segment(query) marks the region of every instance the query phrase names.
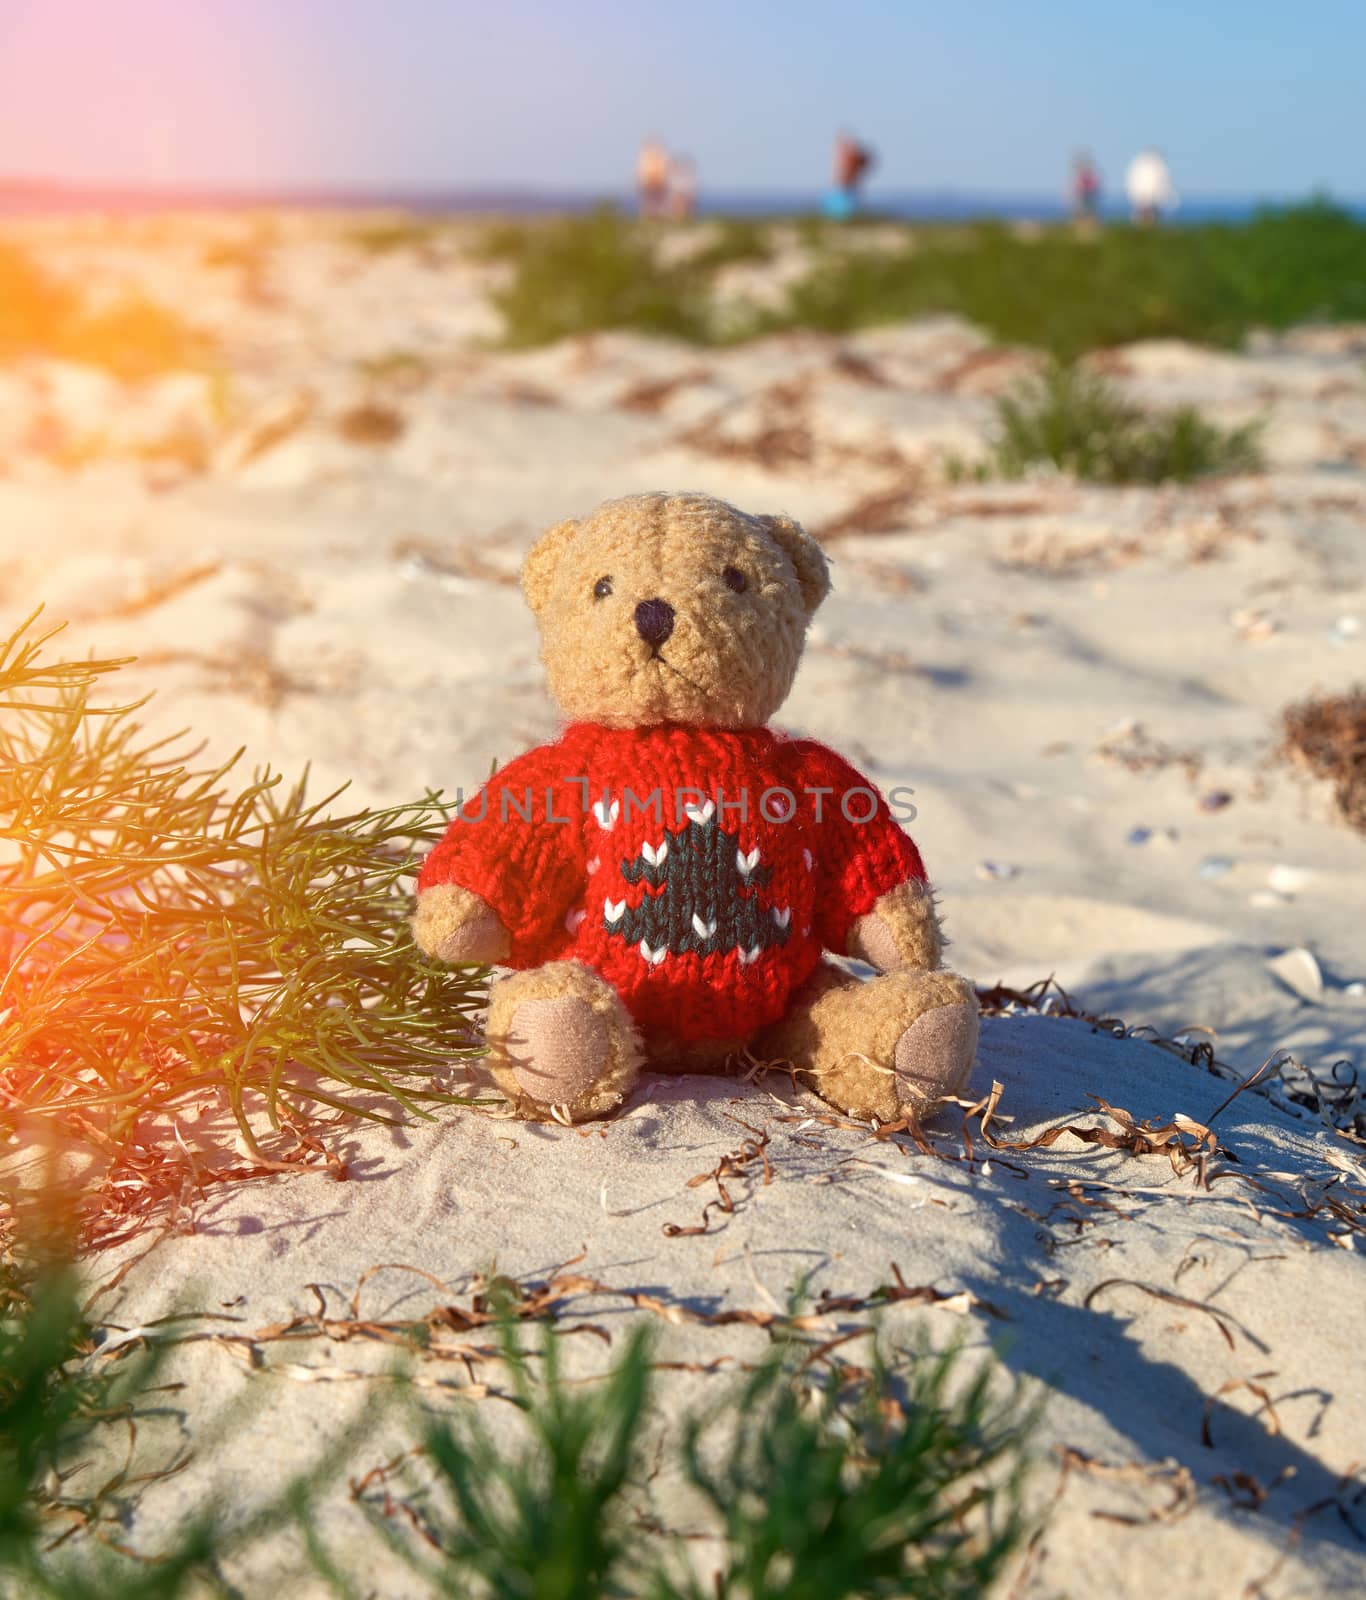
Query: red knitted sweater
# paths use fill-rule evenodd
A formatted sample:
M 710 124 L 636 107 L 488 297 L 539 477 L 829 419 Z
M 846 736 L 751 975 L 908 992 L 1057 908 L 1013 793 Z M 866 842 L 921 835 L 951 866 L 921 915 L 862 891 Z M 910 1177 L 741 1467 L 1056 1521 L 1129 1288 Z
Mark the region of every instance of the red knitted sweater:
M 616 988 L 639 1025 L 684 1041 L 742 1038 L 783 1016 L 790 994 L 815 969 L 823 948 L 844 954 L 851 924 L 886 891 L 925 872 L 918 852 L 869 783 L 836 753 L 815 741 L 791 739 L 765 727 L 733 731 L 678 725 L 616 730 L 585 723 L 571 725 L 557 742 L 525 753 L 499 772 L 459 814 L 421 869 L 419 890 L 452 883 L 476 893 L 495 910 L 512 938 L 508 965 L 519 968 L 570 958 L 594 968 Z

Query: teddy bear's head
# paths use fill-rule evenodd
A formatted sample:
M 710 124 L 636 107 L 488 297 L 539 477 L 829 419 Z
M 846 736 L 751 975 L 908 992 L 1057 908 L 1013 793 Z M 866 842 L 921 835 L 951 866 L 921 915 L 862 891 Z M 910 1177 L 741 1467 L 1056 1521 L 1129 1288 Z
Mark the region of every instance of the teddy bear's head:
M 814 541 L 790 517 L 749 515 L 707 495 L 654 493 L 608 501 L 585 519 L 557 524 L 534 545 L 522 567 L 522 588 L 540 626 L 543 659 L 551 692 L 568 718 L 621 727 L 672 721 L 725 728 L 765 723 L 787 696 L 800 659 L 807 623 L 830 587 L 826 559 Z

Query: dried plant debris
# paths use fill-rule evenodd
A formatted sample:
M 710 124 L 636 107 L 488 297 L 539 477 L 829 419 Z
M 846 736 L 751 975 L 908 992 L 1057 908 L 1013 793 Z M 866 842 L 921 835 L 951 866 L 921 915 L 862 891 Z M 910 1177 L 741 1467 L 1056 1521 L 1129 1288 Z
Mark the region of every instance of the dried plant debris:
M 1094 534 L 1067 534 L 1046 527 L 1019 530 L 1012 534 L 996 563 L 1006 571 L 1036 574 L 1048 577 L 1070 577 L 1114 570 L 1132 564 L 1151 551 L 1138 537 L 1118 538 L 1109 532 Z
M 640 415 L 653 416 L 664 412 L 677 394 L 684 389 L 714 382 L 714 374 L 705 367 L 691 367 L 661 378 L 644 379 L 628 387 L 615 401 L 619 409 Z
M 1000 1571 L 1025 1531 L 1020 1492 L 1039 1407 L 990 1360 L 967 1356 L 961 1345 L 888 1349 L 861 1326 L 861 1363 L 846 1359 L 843 1337 L 802 1338 L 798 1306 L 770 1326 L 771 1342 L 710 1405 L 655 1404 L 655 1374 L 666 1369 L 715 1374 L 723 1363 L 657 1361 L 648 1318 L 636 1322 L 609 1366 L 586 1381 L 564 1374 L 566 1336 L 587 1326 L 550 1326 L 556 1304 L 592 1281 L 561 1272 L 541 1285 L 494 1277 L 475 1286 L 465 1317 L 403 1325 L 360 1318 L 363 1278 L 344 1318 L 330 1317 L 320 1290 L 317 1316 L 244 1334 L 232 1313 L 174 1314 L 135 1328 L 91 1324 L 62 1257 L 5 1268 L 0 1281 L 0 1411 L 8 1470 L 0 1523 L 0 1590 L 130 1600 L 219 1592 L 227 1561 L 266 1552 L 286 1593 L 321 1576 L 333 1593 L 354 1593 L 343 1572 L 374 1549 L 410 1567 L 413 1593 L 510 1595 L 652 1593 L 664 1600 L 700 1600 L 685 1541 L 695 1535 L 649 1513 L 651 1483 L 662 1469 L 689 1484 L 723 1566 L 714 1594 L 751 1594 L 748 1576 L 799 1555 L 823 1596 L 978 1594 Z M 366 1400 L 350 1424 L 310 1443 L 301 1470 L 281 1486 L 244 1486 L 227 1516 L 215 1498 L 181 1506 L 153 1554 L 129 1542 L 146 1519 L 141 1496 L 193 1462 L 180 1430 L 155 1426 L 196 1392 L 157 1378 L 179 1346 L 210 1341 L 278 1382 L 367 1384 Z M 263 1392 L 253 1386 L 217 1415 L 193 1416 L 197 1442 L 240 1452 L 243 1426 L 262 1427 Z M 349 1363 L 290 1360 L 287 1342 L 310 1338 L 406 1346 L 423 1359 L 395 1365 L 393 1349 L 377 1351 L 367 1370 L 357 1347 Z M 374 1544 L 334 1549 L 322 1502 L 342 1483 L 368 1517 Z M 380 1422 L 403 1430 L 369 1471 L 358 1454 Z M 478 1402 L 489 1399 L 517 1408 L 490 1427 Z M 538 1339 L 523 1342 L 530 1312 L 543 1321 Z M 279 1532 L 303 1558 L 281 1554 Z
M 230 1313 L 190 1314 L 132 1327 L 109 1320 L 102 1324 L 100 1351 L 111 1356 L 155 1339 L 162 1345 L 211 1344 L 227 1350 L 251 1370 L 267 1370 L 302 1381 L 322 1381 L 310 1375 L 331 1370 L 330 1361 L 319 1367 L 269 1357 L 269 1347 L 309 1346 L 321 1339 L 333 1344 L 378 1344 L 406 1349 L 434 1362 L 454 1363 L 483 1391 L 476 1399 L 496 1392 L 475 1370 L 501 1359 L 492 1335 L 510 1323 L 553 1324 L 561 1334 L 586 1334 L 609 1346 L 613 1337 L 582 1303 L 643 1312 L 665 1324 L 710 1329 L 749 1327 L 800 1351 L 805 1365 L 826 1364 L 837 1346 L 871 1331 L 866 1322 L 850 1327 L 848 1319 L 899 1304 L 931 1306 L 962 1317 L 976 1311 L 1004 1322 L 1009 1314 L 967 1289 L 949 1290 L 930 1284 L 908 1284 L 896 1262 L 890 1265 L 890 1280 L 859 1294 L 825 1289 L 813 1301 L 798 1297 L 785 1305 L 707 1309 L 691 1297 L 673 1297 L 662 1291 L 618 1287 L 574 1269 L 585 1259 L 582 1255 L 556 1268 L 545 1278 L 521 1279 L 497 1272 L 472 1276 L 462 1296 L 422 1268 L 397 1262 L 377 1264 L 362 1274 L 350 1298 L 335 1311 L 323 1286 L 309 1283 L 315 1309 L 250 1329 L 238 1325 L 243 1319 Z M 390 1317 L 364 1314 L 362 1302 L 367 1285 L 380 1274 L 398 1272 L 421 1278 L 438 1290 L 442 1299 L 418 1317 Z M 704 1364 L 698 1371 L 745 1364 L 728 1355 Z M 117 1278 L 91 1296 L 95 1301 L 116 1286 Z M 842 1370 L 856 1371 L 842 1358 Z
M 678 441 L 681 445 L 709 456 L 752 463 L 766 470 L 779 472 L 813 464 L 817 454 L 817 440 L 813 431 L 805 422 L 787 414 L 777 415 L 769 413 L 762 416 L 754 429 L 746 434 L 732 434 L 721 428 L 715 421 L 709 420 L 681 434 Z
M 904 531 L 908 527 L 910 511 L 923 490 L 923 483 L 918 474 L 890 487 L 864 495 L 845 510 L 813 530 L 819 540 L 826 542 L 854 535 L 878 535 Z
M 1079 1007 L 1051 976 L 1022 991 L 1003 984 L 976 990 L 983 1015 L 1010 1015 L 1021 1012 L 1081 1020 L 1112 1036 L 1148 1042 L 1210 1074 L 1237 1085 L 1230 1099 L 1250 1090 L 1267 1099 L 1280 1110 L 1298 1119 L 1307 1113 L 1347 1141 L 1366 1146 L 1366 1082 L 1354 1064 L 1343 1059 L 1315 1072 L 1285 1051 L 1275 1053 L 1252 1075 L 1241 1074 L 1217 1059 L 1211 1039 L 1196 1037 L 1202 1030 L 1192 1029 L 1176 1039 L 1163 1038 L 1145 1024 L 1130 1025 L 1118 1018 L 1098 1016 Z
M 1306 699 L 1287 708 L 1282 715 L 1282 742 L 1278 751 L 1283 760 L 1332 785 L 1334 801 L 1343 820 L 1357 830 L 1366 832 L 1366 687 L 1357 686 L 1342 695 Z
M 406 424 L 403 414 L 393 407 L 374 401 L 359 404 L 345 411 L 337 418 L 336 427 L 341 437 L 351 443 L 364 446 L 381 447 L 395 442 L 405 430 Z
M 355 692 L 364 677 L 365 663 L 359 654 L 315 660 L 311 675 L 304 675 L 277 662 L 272 645 L 262 647 L 225 650 L 214 653 L 179 649 L 151 650 L 138 657 L 139 667 L 191 667 L 201 674 L 195 688 L 206 694 L 229 694 L 270 711 L 278 710 L 293 698 Z
M 1199 778 L 1205 759 L 1196 751 L 1176 748 L 1154 737 L 1143 724 L 1132 720 L 1126 720 L 1107 732 L 1095 747 L 1093 754 L 1102 761 L 1119 765 L 1129 772 L 1140 773 L 1160 771 L 1173 766 L 1181 769 L 1192 784 Z
M 494 1596 L 650 1594 L 661 1600 L 725 1600 L 781 1592 L 767 1575 L 799 1570 L 804 1592 L 836 1599 L 858 1595 L 959 1596 L 983 1593 L 1025 1533 L 1020 1498 L 1026 1442 L 1038 1411 L 1000 1383 L 990 1364 L 976 1365 L 958 1349 L 886 1358 L 877 1350 L 869 1368 L 834 1368 L 816 1385 L 799 1349 L 778 1347 L 714 1404 L 675 1416 L 653 1400 L 652 1340 L 639 1327 L 604 1378 L 586 1387 L 564 1377 L 556 1338 L 525 1349 L 504 1329 L 499 1342 L 512 1394 L 526 1425 L 512 1449 L 493 1432 L 479 1407 L 427 1415 L 421 1449 L 391 1456 L 351 1486 L 372 1515 L 390 1520 L 385 1541 L 439 1592 Z M 682 1479 L 691 1526 L 677 1528 L 678 1500 L 649 1493 L 662 1471 L 672 1489 Z M 716 1572 L 703 1590 L 687 1543 L 705 1538 Z
M 1001 1140 L 989 1127 L 998 1110 L 1003 1087 L 997 1080 L 980 1107 L 980 1135 L 992 1149 L 1014 1153 L 1051 1146 L 1065 1136 L 1084 1143 L 1139 1156 L 1161 1154 L 1167 1157 L 1177 1177 L 1203 1164 L 1209 1156 L 1219 1153 L 1217 1138 L 1208 1127 L 1178 1112 L 1166 1122 L 1153 1118 L 1140 1123 L 1126 1110 L 1114 1107 L 1097 1094 L 1089 1095 L 1105 1118 L 1115 1126 L 1060 1124 L 1024 1141 Z
M 517 588 L 519 580 L 518 564 L 490 560 L 484 549 L 472 543 L 443 542 L 439 545 L 434 541 L 408 536 L 396 540 L 391 551 L 392 558 L 403 574 L 415 580 L 465 588 L 472 582 L 487 582 L 503 587 Z M 489 548 L 501 548 L 503 535 L 501 529 L 488 540 Z
M 741 1178 L 748 1188 L 753 1186 L 754 1166 L 758 1162 L 762 1172 L 762 1186 L 768 1186 L 773 1180 L 773 1168 L 768 1155 L 769 1133 L 741 1122 L 751 1135 L 736 1151 L 723 1155 L 713 1168 L 688 1180 L 689 1190 L 710 1182 L 715 1182 L 717 1196 L 704 1206 L 700 1222 L 693 1225 L 663 1224 L 664 1237 L 696 1236 L 713 1231 L 710 1226 L 710 1214 L 714 1209 L 729 1217 L 737 1208 L 724 1178 Z
M 1091 1513 L 1098 1519 L 1133 1526 L 1178 1522 L 1195 1508 L 1198 1491 L 1193 1475 L 1187 1467 L 1175 1462 L 1147 1463 L 1141 1462 L 1105 1463 L 1072 1446 L 1060 1446 L 1059 1451 L 1064 1481 L 1072 1473 L 1083 1474 L 1106 1481 L 1147 1490 L 1152 1489 L 1164 1497 L 1141 1517 L 1100 1508 Z
M 104 605 L 90 608 L 82 620 L 98 617 L 121 620 L 129 620 L 154 610 L 218 575 L 222 570 L 222 563 L 218 559 L 181 566 L 145 576 L 121 595 L 112 598 Z
M 904 455 L 886 438 L 874 438 L 863 444 L 827 437 L 811 417 L 812 381 L 809 375 L 771 384 L 757 396 L 757 402 L 725 407 L 678 434 L 675 443 L 706 455 L 755 465 L 772 472 L 791 472 L 806 468 L 829 469 L 852 463 L 904 477 L 910 470 Z

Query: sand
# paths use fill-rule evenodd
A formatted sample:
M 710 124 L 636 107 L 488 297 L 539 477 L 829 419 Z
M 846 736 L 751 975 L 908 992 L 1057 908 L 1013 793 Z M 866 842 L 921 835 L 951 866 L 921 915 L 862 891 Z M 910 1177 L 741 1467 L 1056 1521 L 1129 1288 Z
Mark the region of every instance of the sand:
M 192 725 L 213 742 L 380 802 L 463 783 L 555 729 L 514 571 L 539 529 L 617 492 L 683 486 L 797 516 L 826 538 L 836 581 L 781 723 L 838 744 L 882 785 L 916 789 L 915 835 L 943 897 L 955 963 L 984 985 L 1058 976 L 1088 1012 L 1212 1042 L 1231 1075 L 1250 1076 L 1277 1050 L 1293 1052 L 1295 1082 L 1361 1067 L 1366 1050 L 1366 848 L 1334 818 L 1328 796 L 1270 761 L 1282 705 L 1366 676 L 1366 331 L 1339 328 L 1257 340 L 1241 355 L 1166 343 L 1126 348 L 1106 360 L 1117 381 L 1150 404 L 1193 402 L 1221 422 L 1265 417 L 1266 473 L 1183 488 L 1101 489 L 1058 480 L 952 486 L 941 455 L 981 451 L 995 395 L 1031 362 L 944 318 L 839 339 L 797 334 L 714 352 L 613 333 L 514 356 L 488 349 L 490 272 L 449 247 L 366 256 L 320 223 L 283 225 L 253 271 L 205 262 L 205 243 L 240 223 L 159 223 L 158 239 L 45 223 L 44 250 L 73 273 L 137 281 L 222 333 L 228 398 L 191 375 L 128 391 L 82 369 L 39 364 L 0 373 L 0 594 L 15 621 L 38 599 L 72 624 L 71 649 L 142 654 L 129 686 L 158 688 L 154 726 Z M 688 1362 L 757 1352 L 763 1332 L 688 1320 L 692 1312 L 780 1305 L 794 1281 L 861 1296 L 900 1273 L 949 1300 L 894 1309 L 887 1328 L 998 1345 L 1008 1372 L 1050 1384 L 1031 1492 L 1048 1521 L 1013 1582 L 1017 1595 L 1149 1595 L 1158 1581 L 1197 1595 L 1321 1595 L 1366 1586 L 1359 1467 L 1366 1410 L 1360 1351 L 1362 1152 L 1273 1090 L 1244 1092 L 1220 1115 L 1203 1165 L 1089 1146 L 1073 1138 L 1002 1161 L 939 1160 L 870 1133 L 780 1120 L 820 1110 L 784 1085 L 655 1079 L 603 1133 L 531 1128 L 474 1115 L 347 1137 L 348 1182 L 297 1176 L 213 1190 L 97 1304 L 112 1328 L 191 1308 L 187 1331 L 243 1335 L 315 1309 L 314 1281 L 335 1313 L 375 1263 L 404 1264 L 365 1285 L 365 1306 L 421 1316 L 490 1267 L 535 1279 L 566 1260 L 613 1292 L 577 1295 L 564 1313 L 620 1330 L 633 1315 L 660 1322 L 661 1356 Z M 308 1369 L 375 1370 L 388 1349 L 320 1338 L 252 1365 L 207 1337 L 176 1355 L 188 1439 L 238 1390 L 268 1396 L 263 1416 L 140 1500 L 130 1532 L 151 1544 L 210 1482 L 242 1504 L 278 1481 L 363 1400 L 368 1383 L 306 1381 Z M 971 1094 L 1003 1084 L 1001 1136 L 1020 1141 L 1059 1118 L 1096 1124 L 1095 1095 L 1141 1118 L 1206 1120 L 1235 1085 L 1170 1051 L 1073 1020 L 1016 1014 L 989 1019 Z M 697 1223 L 708 1189 L 685 1186 L 748 1136 L 734 1118 L 769 1132 L 773 1182 L 737 1184 L 737 1209 L 699 1236 L 665 1237 L 664 1223 Z M 151 1236 L 86 1263 L 93 1285 L 127 1265 Z M 356 442 L 359 406 L 392 413 L 385 442 Z M 727 1380 L 669 1373 L 664 1407 Z M 360 1516 L 340 1486 L 326 1516 L 343 1543 Z M 935 1137 L 941 1156 L 964 1155 L 953 1117 Z M 642 1291 L 679 1314 L 677 1323 L 631 1305 Z M 1356 1207 L 1357 1232 L 1322 1201 L 1331 1194 Z M 461 1384 L 465 1369 L 432 1361 L 435 1378 Z M 610 1357 L 576 1339 L 584 1371 Z M 377 1569 L 376 1592 L 405 1592 Z

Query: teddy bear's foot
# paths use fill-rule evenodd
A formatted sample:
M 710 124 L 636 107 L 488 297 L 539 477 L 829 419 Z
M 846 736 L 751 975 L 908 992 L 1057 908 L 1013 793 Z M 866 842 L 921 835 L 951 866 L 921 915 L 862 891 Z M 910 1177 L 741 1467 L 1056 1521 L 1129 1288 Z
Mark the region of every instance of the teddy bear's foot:
M 922 1118 L 962 1089 L 974 1060 L 978 1031 L 978 1009 L 974 989 L 959 975 L 947 971 L 900 970 L 862 981 L 826 963 L 794 1000 L 790 1015 L 756 1041 L 756 1054 L 789 1061 L 810 1077 L 818 1093 L 852 1115 L 893 1122 L 911 1112 Z
M 954 1004 L 942 1004 L 920 1016 L 899 1038 L 893 1053 L 899 1111 L 913 1110 L 920 1116 L 928 1115 L 944 1099 L 961 1093 L 975 1058 L 979 1027 L 979 1012 L 975 994 Z
M 615 990 L 590 969 L 577 962 L 556 962 L 499 980 L 491 992 L 487 1032 L 491 1070 L 519 1115 L 531 1120 L 584 1121 L 616 1110 L 635 1082 L 642 1055 L 638 1031 Z

